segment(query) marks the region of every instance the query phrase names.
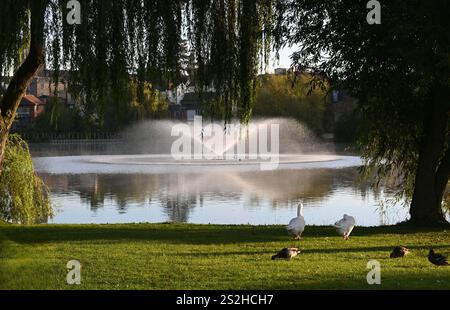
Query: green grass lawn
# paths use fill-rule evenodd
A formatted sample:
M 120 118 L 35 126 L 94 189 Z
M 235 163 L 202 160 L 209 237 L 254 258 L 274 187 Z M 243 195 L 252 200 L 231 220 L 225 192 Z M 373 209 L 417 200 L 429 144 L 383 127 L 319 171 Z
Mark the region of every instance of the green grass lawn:
M 343 241 L 331 227 L 307 227 L 301 241 L 291 241 L 283 226 L 236 226 L 169 224 L 85 225 L 63 225 L 21 226 L 0 224 L 0 289 L 434 289 L 450 289 L 450 267 L 436 267 L 428 262 L 426 256 L 430 247 L 443 254 L 450 254 L 450 231 L 442 229 L 428 230 L 416 230 L 406 227 L 355 228 L 350 241 Z M 74 259 L 82 262 L 82 283 L 78 287 L 66 284 L 67 262 Z M 381 263 L 381 285 L 368 285 L 366 281 L 367 261 L 375 259 Z M 298 245 L 304 251 L 291 261 L 278 260 L 273 262 L 270 257 L 283 247 Z M 406 245 L 411 251 L 411 256 L 401 259 L 389 259 L 390 250 L 397 245 Z

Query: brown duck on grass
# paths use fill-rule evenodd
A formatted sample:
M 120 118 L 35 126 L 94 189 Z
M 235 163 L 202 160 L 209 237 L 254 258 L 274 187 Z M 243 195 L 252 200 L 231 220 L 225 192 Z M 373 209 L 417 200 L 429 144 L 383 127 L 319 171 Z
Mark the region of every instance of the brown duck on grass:
M 282 250 L 277 253 L 277 254 L 272 256 L 272 260 L 278 259 L 286 259 L 290 260 L 292 258 L 296 256 L 300 253 L 300 249 L 299 251 L 298 248 L 283 248 Z
M 394 248 L 390 255 L 390 258 L 396 258 L 403 257 L 409 254 L 409 249 L 408 249 L 405 247 L 402 246 L 398 246 Z

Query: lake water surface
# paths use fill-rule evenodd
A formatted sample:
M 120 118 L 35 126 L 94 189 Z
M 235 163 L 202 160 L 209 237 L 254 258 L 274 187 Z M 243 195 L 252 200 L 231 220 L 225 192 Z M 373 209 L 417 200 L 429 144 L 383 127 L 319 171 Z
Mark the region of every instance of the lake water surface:
M 341 218 L 344 213 L 354 216 L 359 226 L 372 226 L 394 224 L 407 218 L 408 213 L 401 203 L 392 203 L 393 193 L 387 187 L 375 188 L 372 181 L 361 181 L 356 167 L 361 163 L 358 157 L 344 157 L 340 160 L 317 163 L 309 163 L 287 166 L 280 165 L 279 169 L 272 171 L 259 171 L 258 169 L 232 168 L 217 169 L 203 166 L 186 169 L 175 165 L 168 169 L 164 169 L 159 166 L 113 164 L 109 163 L 90 162 L 83 157 L 34 158 L 36 168 L 50 188 L 52 201 L 55 207 L 55 216 L 50 223 L 107 223 L 168 222 L 231 224 L 285 224 L 296 215 L 297 204 L 302 201 L 305 207 L 304 215 L 308 225 L 329 225 Z

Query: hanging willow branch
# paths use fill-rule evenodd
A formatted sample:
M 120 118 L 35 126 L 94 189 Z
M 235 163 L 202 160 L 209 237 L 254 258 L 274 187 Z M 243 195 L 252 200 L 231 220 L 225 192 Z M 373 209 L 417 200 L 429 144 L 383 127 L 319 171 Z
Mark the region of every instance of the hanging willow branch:
M 246 122 L 250 116 L 255 92 L 255 79 L 259 68 L 267 63 L 270 46 L 270 31 L 275 10 L 273 0 L 123 0 L 104 1 L 100 0 L 80 0 L 82 11 L 81 25 L 70 25 L 66 22 L 67 10 L 67 0 L 32 0 L 41 1 L 47 5 L 47 15 L 45 21 L 47 67 L 55 70 L 55 79 L 59 78 L 59 70 L 64 69 L 70 73 L 70 89 L 77 97 L 86 116 L 102 124 L 106 109 L 114 107 L 116 122 L 121 125 L 123 112 L 133 97 L 141 98 L 145 83 L 151 83 L 154 88 L 167 89 L 182 81 L 182 67 L 181 62 L 183 46 L 187 41 L 187 46 L 194 56 L 195 66 L 194 82 L 200 93 L 209 93 L 203 97 L 204 112 L 214 118 L 229 120 L 235 116 Z M 1 0 L 0 5 L 0 71 L 3 76 L 17 69 L 22 61 L 21 57 L 29 44 L 29 0 Z M 138 87 L 131 87 L 134 81 Z M 213 88 L 214 92 L 206 91 Z

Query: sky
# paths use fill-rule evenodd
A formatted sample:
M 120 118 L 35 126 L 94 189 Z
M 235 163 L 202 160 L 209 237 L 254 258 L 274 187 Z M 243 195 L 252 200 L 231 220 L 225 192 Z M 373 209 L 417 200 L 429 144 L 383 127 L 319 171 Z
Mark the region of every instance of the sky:
M 290 57 L 292 53 L 296 51 L 296 47 L 286 47 L 282 49 L 279 52 L 280 59 L 277 62 L 275 59 L 275 53 L 272 53 L 272 58 L 270 62 L 269 63 L 268 69 L 268 73 L 273 73 L 275 68 L 289 68 L 291 65 L 291 61 Z

